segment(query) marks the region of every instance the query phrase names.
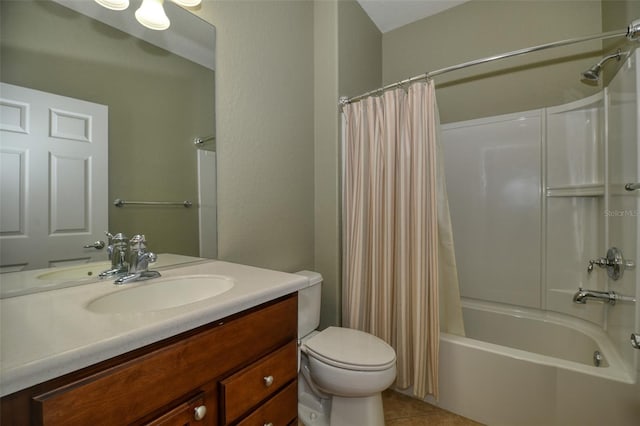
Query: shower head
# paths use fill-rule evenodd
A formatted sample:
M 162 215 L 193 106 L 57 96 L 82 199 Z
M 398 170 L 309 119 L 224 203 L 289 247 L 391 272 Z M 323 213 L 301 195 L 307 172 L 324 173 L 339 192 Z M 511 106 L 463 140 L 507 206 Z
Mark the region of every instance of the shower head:
M 583 81 L 593 83 L 597 83 L 599 80 L 603 65 L 608 61 L 615 58 L 620 61 L 624 55 L 625 58 L 629 52 L 622 52 L 618 49 L 616 53 L 608 55 L 603 58 L 597 63 L 581 74 Z
M 598 63 L 587 70 L 583 72 L 582 73 L 582 80 L 597 82 L 599 81 L 600 75 L 602 68 Z

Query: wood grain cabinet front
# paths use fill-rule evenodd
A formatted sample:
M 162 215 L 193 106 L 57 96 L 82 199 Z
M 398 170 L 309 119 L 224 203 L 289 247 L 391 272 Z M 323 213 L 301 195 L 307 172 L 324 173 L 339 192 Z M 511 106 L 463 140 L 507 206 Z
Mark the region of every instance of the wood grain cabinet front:
M 226 423 L 227 414 L 231 412 L 234 421 L 270 398 L 286 386 L 295 383 L 297 367 L 297 292 L 249 310 L 67 375 L 3 397 L 0 421 L 3 425 L 164 425 L 214 425 Z M 291 407 L 283 408 L 288 412 L 297 410 L 295 403 L 287 399 Z M 266 377 L 273 377 L 272 383 L 268 386 Z
M 144 422 L 144 426 L 196 426 L 208 424 L 215 424 L 215 412 L 212 412 L 215 407 L 215 402 L 207 407 L 204 394 L 200 393 L 195 397 L 179 405 L 173 409 L 148 422 Z
M 236 420 L 263 401 L 274 395 L 287 384 L 296 379 L 297 373 L 297 342 L 293 341 L 221 382 L 221 411 L 224 426 Z M 296 362 L 291 362 L 292 358 Z
M 238 423 L 238 426 L 286 426 L 294 423 L 297 418 L 297 382 L 293 381 L 272 398 L 260 406 L 247 417 Z

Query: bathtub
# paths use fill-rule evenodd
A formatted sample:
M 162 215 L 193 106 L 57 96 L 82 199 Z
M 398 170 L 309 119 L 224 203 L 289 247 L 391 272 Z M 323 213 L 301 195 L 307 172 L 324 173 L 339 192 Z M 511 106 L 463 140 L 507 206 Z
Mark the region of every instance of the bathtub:
M 606 334 L 596 325 L 565 315 L 467 299 L 462 301 L 467 337 L 443 333 L 440 340 L 439 401 L 427 397 L 429 403 L 489 425 L 531 425 L 540 426 L 563 425 L 640 425 L 640 384 L 636 381 L 637 373 L 633 367 L 625 366 Z M 600 366 L 595 366 L 593 358 L 596 350 L 601 356 Z

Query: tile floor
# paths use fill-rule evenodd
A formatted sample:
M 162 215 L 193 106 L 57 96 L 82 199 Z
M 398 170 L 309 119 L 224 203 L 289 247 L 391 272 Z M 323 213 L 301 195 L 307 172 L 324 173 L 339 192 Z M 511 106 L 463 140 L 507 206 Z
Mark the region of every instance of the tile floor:
M 482 426 L 482 424 L 463 417 L 429 404 L 388 389 L 382 395 L 386 426 Z M 298 422 L 298 426 L 304 426 L 302 422 Z
M 481 426 L 481 423 L 476 422 L 429 404 L 388 389 L 382 395 L 386 426 L 420 426 L 424 425 L 433 426 Z

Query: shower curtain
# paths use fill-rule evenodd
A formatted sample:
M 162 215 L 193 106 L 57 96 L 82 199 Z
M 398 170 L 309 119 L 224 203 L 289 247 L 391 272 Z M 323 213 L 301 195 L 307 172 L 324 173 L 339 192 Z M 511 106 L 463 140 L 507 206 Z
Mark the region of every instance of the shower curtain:
M 440 330 L 464 335 L 449 210 L 438 144 L 439 123 L 433 81 L 426 82 L 413 84 L 407 90 L 397 89 L 344 106 L 343 240 L 343 325 L 371 333 L 383 339 L 395 349 L 397 356 L 397 370 L 396 387 L 405 389 L 413 385 L 413 394 L 422 399 L 428 394 L 438 397 L 438 355 Z

